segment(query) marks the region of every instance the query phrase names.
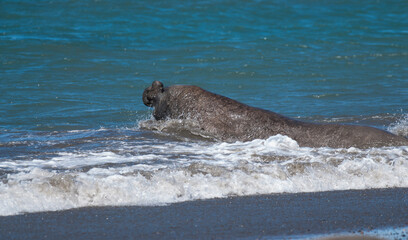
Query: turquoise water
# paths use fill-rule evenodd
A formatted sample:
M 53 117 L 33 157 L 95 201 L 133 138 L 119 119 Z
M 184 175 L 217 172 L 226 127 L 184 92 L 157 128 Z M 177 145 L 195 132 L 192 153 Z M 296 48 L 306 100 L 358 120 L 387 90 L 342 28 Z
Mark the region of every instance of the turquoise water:
M 39 130 L 82 129 L 117 126 L 134 126 L 137 121 L 144 118 L 147 110 L 140 100 L 143 89 L 154 80 L 161 80 L 165 85 L 182 84 L 198 85 L 208 90 L 257 106 L 293 117 L 304 117 L 367 116 L 389 114 L 403 114 L 407 112 L 408 88 L 408 3 L 404 1 L 357 1 L 200 1 L 192 3 L 173 1 L 2 1 L 0 46 L 1 52 L 1 129 Z
M 167 86 L 177 84 L 197 85 L 207 90 L 262 108 L 307 121 L 353 123 L 388 129 L 393 126 L 407 134 L 408 90 L 408 2 L 403 0 L 385 1 L 183 1 L 96 1 L 19 1 L 3 0 L 0 7 L 0 154 L 0 197 L 0 205 L 11 210 L 0 213 L 5 215 L 34 211 L 57 210 L 82 206 L 130 204 L 147 205 L 226 196 L 278 192 L 292 192 L 408 186 L 407 180 L 390 180 L 392 176 L 403 177 L 407 170 L 407 148 L 398 148 L 376 152 L 345 153 L 330 149 L 317 149 L 318 154 L 312 151 L 292 148 L 296 144 L 285 138 L 272 138 L 263 143 L 268 149 L 258 150 L 269 160 L 259 165 L 259 159 L 250 155 L 257 144 L 227 146 L 184 135 L 177 131 L 162 131 L 166 126 L 139 127 L 151 117 L 151 110 L 142 103 L 142 91 L 155 80 L 160 80 Z M 339 172 L 334 174 L 342 184 L 335 184 L 327 171 L 328 180 L 318 176 L 320 167 L 293 175 L 293 162 L 300 160 L 296 166 L 303 169 L 316 161 Z M 367 176 L 374 175 L 363 166 L 360 159 L 370 159 L 377 163 L 372 169 L 385 169 L 399 161 L 402 169 L 384 171 L 383 183 L 371 182 Z M 234 178 L 243 179 L 258 186 L 240 190 L 234 186 L 224 189 L 216 188 Z M 352 159 L 357 166 L 360 178 L 330 162 L 333 156 L 345 164 Z M 105 198 L 115 187 L 125 195 L 121 200 Z M 128 197 L 129 185 L 146 193 L 141 196 Z M 197 185 L 195 173 L 204 173 L 208 185 Z M 314 179 L 307 188 L 295 180 L 300 176 Z M 255 170 L 242 177 L 243 160 Z M 168 188 L 168 195 L 160 191 L 160 183 L 166 182 L 176 188 Z M 19 195 L 29 192 L 34 197 L 21 204 Z M 293 185 L 280 188 L 283 173 Z M 269 178 L 267 183 L 259 182 L 254 174 L 263 174 Z M 173 182 L 165 176 L 177 177 L 179 173 L 187 178 Z M 126 178 L 127 185 L 121 185 L 110 177 Z M 225 154 L 232 148 L 241 151 L 244 155 Z M 287 162 L 274 162 L 274 157 L 283 155 Z M 96 183 L 99 178 L 110 179 L 101 186 Z M 45 191 L 42 184 L 49 184 L 53 190 Z M 219 173 L 233 173 L 221 180 Z M 270 174 L 277 166 L 284 171 Z M 197 187 L 188 190 L 186 185 Z M 54 199 L 71 199 L 66 202 Z

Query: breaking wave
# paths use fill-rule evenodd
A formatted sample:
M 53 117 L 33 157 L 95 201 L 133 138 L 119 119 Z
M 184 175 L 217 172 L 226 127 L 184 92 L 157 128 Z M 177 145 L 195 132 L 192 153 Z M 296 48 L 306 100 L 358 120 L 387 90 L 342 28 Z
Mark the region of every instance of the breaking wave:
M 105 129 L 97 132 L 111 145 L 115 145 L 113 149 L 105 148 L 73 151 L 60 151 L 47 158 L 35 157 L 24 159 L 5 160 L 0 163 L 0 215 L 13 215 L 27 212 L 50 211 L 91 206 L 105 206 L 134 205 L 138 206 L 159 205 L 191 200 L 262 194 L 311 192 L 356 189 L 408 187 L 408 147 L 400 147 L 374 148 L 362 150 L 354 148 L 344 149 L 298 147 L 297 142 L 285 136 L 277 135 L 264 140 L 229 143 L 206 141 L 184 141 L 155 138 L 157 139 L 139 137 L 135 140 L 125 134 L 131 135 L 133 131 L 117 134 L 113 130 Z M 132 130 L 140 134 L 140 130 Z

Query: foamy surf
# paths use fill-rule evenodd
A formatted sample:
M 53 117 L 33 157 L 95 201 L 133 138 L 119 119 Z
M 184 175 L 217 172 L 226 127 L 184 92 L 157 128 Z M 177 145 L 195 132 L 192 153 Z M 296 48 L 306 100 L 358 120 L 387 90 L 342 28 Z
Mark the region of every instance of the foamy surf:
M 264 140 L 229 143 L 202 141 L 173 141 L 156 139 L 154 142 L 141 138 L 136 141 L 123 141 L 126 137 L 120 136 L 120 144 L 108 143 L 116 145 L 113 149 L 101 148 L 100 152 L 94 149 L 55 153 L 51 158 L 35 158 L 0 162 L 0 166 L 3 171 L 0 184 L 0 215 L 13 215 L 28 212 L 51 211 L 92 206 L 121 206 L 125 205 L 146 206 L 160 205 L 192 200 L 261 194 L 310 192 L 357 189 L 408 187 L 408 147 L 360 149 L 305 148 L 299 147 L 296 141 L 280 134 Z M 102 132 L 112 130 L 100 130 L 102 136 L 106 134 Z

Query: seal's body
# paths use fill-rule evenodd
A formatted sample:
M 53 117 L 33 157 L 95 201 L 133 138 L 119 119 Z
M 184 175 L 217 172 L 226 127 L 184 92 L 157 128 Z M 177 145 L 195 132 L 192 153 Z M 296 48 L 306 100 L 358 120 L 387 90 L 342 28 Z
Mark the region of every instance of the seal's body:
M 239 102 L 223 96 L 209 92 L 196 86 L 177 85 L 164 88 L 162 82 L 154 81 L 151 87 L 146 88 L 143 94 L 143 100 L 144 104 L 150 107 L 154 107 L 153 114 L 156 120 L 173 119 L 189 119 L 197 121 L 202 131 L 219 139 L 225 141 L 247 141 L 255 139 L 265 139 L 271 136 L 279 134 L 288 136 L 297 141 L 300 146 L 315 147 L 341 147 L 345 148 L 352 147 L 365 148 L 372 147 L 408 145 L 407 139 L 379 129 L 363 126 L 332 124 L 317 124 L 304 122 L 288 118 L 279 114 L 266 110 L 249 106 Z

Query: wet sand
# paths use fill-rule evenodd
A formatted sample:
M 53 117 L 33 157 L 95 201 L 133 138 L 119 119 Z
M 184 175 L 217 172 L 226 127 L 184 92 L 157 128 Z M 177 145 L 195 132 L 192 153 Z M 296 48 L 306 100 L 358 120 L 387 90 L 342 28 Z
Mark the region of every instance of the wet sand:
M 291 238 L 291 236 L 309 236 L 342 233 L 348 233 L 360 236 L 374 229 L 408 227 L 408 188 L 387 189 L 325 192 L 314 193 L 280 194 L 240 197 L 236 197 L 177 203 L 165 206 L 145 207 L 126 206 L 122 207 L 103 207 L 85 208 L 54 212 L 33 213 L 14 216 L 0 217 L 0 239 L 224 239 Z M 395 237 L 403 239 L 403 235 Z

